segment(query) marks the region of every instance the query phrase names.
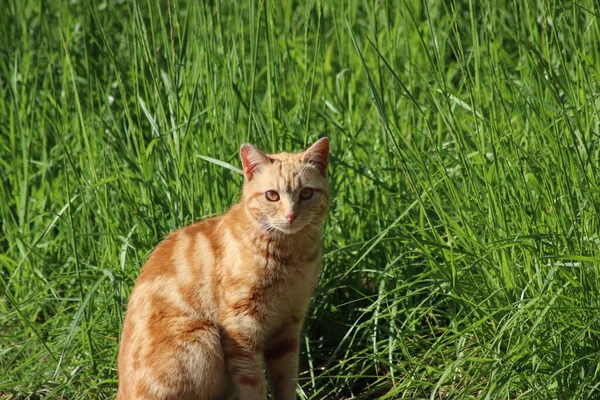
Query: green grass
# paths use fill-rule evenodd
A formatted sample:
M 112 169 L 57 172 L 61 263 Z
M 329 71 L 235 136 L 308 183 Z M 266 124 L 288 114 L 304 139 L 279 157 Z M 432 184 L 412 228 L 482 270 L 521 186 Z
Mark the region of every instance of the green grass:
M 225 2 L 67 1 L 3 0 L 0 15 L 0 321 L 0 398 L 63 399 L 112 398 L 115 394 L 117 342 L 128 296 L 140 266 L 163 235 L 195 220 L 224 211 L 239 198 L 241 175 L 196 156 L 208 156 L 238 166 L 238 144 L 247 140 L 269 151 L 299 150 L 324 134 L 331 139 L 331 209 L 324 231 L 324 272 L 305 326 L 299 394 L 301 399 L 384 398 L 594 399 L 600 397 L 600 7 L 597 1 L 387 1 Z

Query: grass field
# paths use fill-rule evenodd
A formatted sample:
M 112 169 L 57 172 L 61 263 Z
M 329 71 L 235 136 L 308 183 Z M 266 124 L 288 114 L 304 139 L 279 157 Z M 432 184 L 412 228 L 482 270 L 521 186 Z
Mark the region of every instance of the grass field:
M 239 197 L 242 175 L 197 156 L 202 155 L 239 167 L 238 146 L 247 140 L 269 151 L 299 150 L 323 135 L 332 140 L 330 173 L 333 197 L 324 232 L 324 272 L 305 326 L 298 394 L 300 399 L 439 399 L 600 399 L 600 4 L 596 1 L 375 1 L 235 2 L 79 0 L 40 1 L 2 0 L 0 18 L 0 399 L 99 399 L 115 397 L 117 345 L 126 302 L 140 265 L 164 234 L 195 220 L 226 211 Z

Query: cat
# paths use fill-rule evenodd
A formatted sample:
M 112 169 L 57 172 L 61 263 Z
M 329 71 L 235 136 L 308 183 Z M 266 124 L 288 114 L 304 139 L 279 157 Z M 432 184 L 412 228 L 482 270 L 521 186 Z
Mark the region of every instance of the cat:
M 206 400 L 236 398 L 240 400 L 267 399 L 267 381 L 263 372 L 265 366 L 273 397 L 277 400 L 295 400 L 301 326 L 321 271 L 321 225 L 328 210 L 329 190 L 327 173 L 329 140 L 323 137 L 303 152 L 267 155 L 253 145 L 243 144 L 240 149 L 244 178 L 241 200 L 225 214 L 198 222 L 171 233 L 154 249 L 138 277 L 129 301 L 120 342 L 118 361 L 119 385 L 117 399 Z

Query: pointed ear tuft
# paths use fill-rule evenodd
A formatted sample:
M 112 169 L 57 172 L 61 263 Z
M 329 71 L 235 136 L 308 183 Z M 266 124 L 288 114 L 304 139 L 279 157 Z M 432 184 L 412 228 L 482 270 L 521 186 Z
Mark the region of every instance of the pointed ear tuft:
M 247 143 L 243 143 L 240 148 L 240 157 L 242 162 L 243 170 L 244 175 L 248 181 L 252 180 L 255 174 L 260 171 L 261 168 L 270 163 L 269 158 L 260 150 L 256 147 Z
M 315 165 L 323 176 L 327 176 L 327 171 L 329 148 L 329 139 L 325 137 L 320 139 L 305 151 L 302 157 L 302 161 L 309 164 Z

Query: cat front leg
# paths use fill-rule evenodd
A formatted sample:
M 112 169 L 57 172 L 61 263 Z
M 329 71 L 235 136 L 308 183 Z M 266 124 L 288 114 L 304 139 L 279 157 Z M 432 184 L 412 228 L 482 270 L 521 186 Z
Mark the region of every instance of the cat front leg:
M 299 345 L 301 322 L 297 321 L 284 326 L 267 341 L 264 354 L 266 362 L 269 379 L 275 400 L 295 400 L 298 369 L 299 351 Z
M 226 361 L 229 371 L 237 389 L 238 395 L 237 400 L 266 400 L 266 382 L 263 371 L 262 344 L 242 329 L 233 329 L 228 329 L 223 332 L 223 349 Z

